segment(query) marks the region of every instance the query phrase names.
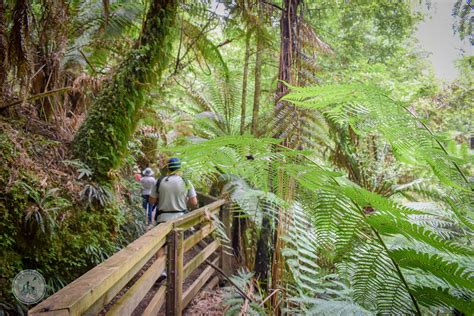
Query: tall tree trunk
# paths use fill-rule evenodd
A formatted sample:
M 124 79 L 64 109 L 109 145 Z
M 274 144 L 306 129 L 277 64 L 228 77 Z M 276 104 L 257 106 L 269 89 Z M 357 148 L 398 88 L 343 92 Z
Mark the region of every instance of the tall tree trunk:
M 258 132 L 258 126 L 259 112 L 261 92 L 261 81 L 262 59 L 263 41 L 261 28 L 263 27 L 262 19 L 263 19 L 262 3 L 258 0 L 258 20 L 256 32 L 256 58 L 255 62 L 254 91 L 253 109 L 251 131 L 254 136 L 257 136 Z
M 130 52 L 126 60 L 100 94 L 95 101 L 85 121 L 81 126 L 73 141 L 73 148 L 76 155 L 94 171 L 94 177 L 99 180 L 108 179 L 110 171 L 120 166 L 127 151 L 127 145 L 136 127 L 139 111 L 144 104 L 150 85 L 158 81 L 168 64 L 169 52 L 172 48 L 172 43 L 178 0 L 153 0 L 150 5 L 142 31 L 140 41 L 135 49 Z
M 281 267 L 275 266 L 275 264 L 281 264 L 281 260 L 277 261 L 281 257 L 280 250 L 275 248 L 275 242 L 280 238 L 279 234 L 283 230 L 277 226 L 282 224 L 275 219 L 273 213 L 266 206 L 262 209 L 263 214 L 262 227 L 257 246 L 255 265 L 255 273 L 263 288 L 268 290 L 270 287 L 269 272 L 272 271 L 272 276 L 279 275 L 278 271 Z M 280 82 L 278 84 L 276 93 L 278 98 L 286 94 L 287 88 L 281 81 L 292 83 L 296 75 L 292 76 L 293 64 L 293 58 L 297 51 L 295 43 L 297 43 L 296 33 L 297 27 L 297 10 L 301 0 L 284 0 L 284 5 L 280 22 L 280 32 L 281 43 L 280 54 L 279 77 Z M 270 191 L 276 193 L 278 185 L 274 183 L 274 179 L 270 177 Z M 283 104 L 277 100 L 277 105 L 274 112 L 278 114 L 279 109 L 283 108 Z M 277 288 L 279 281 L 271 279 L 272 288 Z M 278 138 L 282 137 L 282 133 L 277 133 L 274 137 Z
M 2 108 L 6 102 L 6 84 L 8 67 L 7 44 L 6 26 L 5 17 L 5 9 L 4 0 L 0 0 L 0 108 Z
M 103 0 L 103 6 L 104 26 L 108 26 L 109 21 L 110 9 L 110 0 Z
M 241 110 L 240 134 L 243 135 L 245 131 L 246 110 L 247 102 L 247 92 L 248 70 L 249 66 L 250 48 L 250 43 L 251 33 L 248 29 L 246 33 L 245 46 L 244 66 L 243 73 L 242 91 Z
M 277 97 L 279 98 L 287 93 L 288 87 L 282 82 L 295 83 L 296 81 L 297 72 L 293 71 L 293 66 L 296 59 L 298 40 L 298 20 L 297 11 L 301 0 L 284 0 L 284 7 L 285 9 L 282 14 L 280 21 L 280 50 L 279 73 L 277 88 Z
M 284 138 L 283 144 L 288 147 L 294 147 L 291 141 L 291 129 L 286 129 L 288 122 L 295 122 L 298 124 L 296 111 L 293 111 L 294 107 L 278 100 L 287 93 L 288 89 L 284 82 L 292 84 L 296 84 L 297 80 L 297 72 L 294 66 L 297 58 L 299 41 L 298 35 L 298 22 L 297 9 L 302 0 L 284 0 L 284 9 L 280 21 L 280 37 L 281 41 L 280 46 L 279 74 L 276 94 L 277 100 L 275 108 L 275 116 L 277 119 L 275 138 Z

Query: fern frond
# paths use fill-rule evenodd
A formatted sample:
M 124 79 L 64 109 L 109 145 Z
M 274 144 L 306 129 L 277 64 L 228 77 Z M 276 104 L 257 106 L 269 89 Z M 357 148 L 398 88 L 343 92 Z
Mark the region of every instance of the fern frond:
M 402 268 L 411 269 L 421 269 L 425 272 L 428 272 L 443 280 L 449 285 L 463 289 L 474 290 L 474 272 L 462 266 L 455 262 L 450 262 L 435 254 L 422 253 L 412 249 L 401 248 L 403 249 L 394 249 L 389 251 L 390 255 Z
M 404 285 L 397 275 L 390 259 L 384 250 L 382 246 L 376 243 L 369 243 L 358 248 L 354 253 L 352 259 L 353 264 L 349 267 L 350 273 L 351 283 L 354 289 L 354 298 L 364 306 L 370 309 L 374 309 L 381 313 L 395 314 L 402 313 L 413 313 L 413 308 L 412 301 L 408 294 Z
M 436 306 L 445 307 L 450 309 L 454 307 L 461 312 L 467 315 L 471 314 L 474 309 L 473 294 L 456 293 L 446 288 L 434 288 L 415 285 L 411 287 L 413 295 L 415 295 L 420 303 L 428 307 L 432 306 Z
M 411 240 L 421 241 L 441 251 L 445 251 L 460 255 L 470 256 L 474 255 L 474 251 L 473 250 L 443 239 L 436 234 L 425 228 L 409 222 L 409 221 L 402 218 L 393 218 L 391 219 L 383 215 L 373 214 L 367 218 L 367 222 L 371 224 L 375 228 L 383 235 L 391 236 L 397 234 L 402 235 Z

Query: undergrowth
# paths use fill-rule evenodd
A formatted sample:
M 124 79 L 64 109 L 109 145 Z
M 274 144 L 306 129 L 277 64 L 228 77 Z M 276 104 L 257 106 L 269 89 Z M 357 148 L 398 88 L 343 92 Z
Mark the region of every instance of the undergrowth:
M 47 296 L 52 294 L 135 239 L 143 233 L 144 225 L 136 182 L 123 180 L 111 186 L 90 181 L 90 170 L 84 165 L 70 159 L 69 149 L 65 144 L 28 130 L 26 122 L 1 120 L 0 125 L 0 157 L 2 161 L 0 168 L 0 215 L 0 245 L 2 252 L 0 259 L 0 310 L 21 313 L 26 312 L 26 307 L 16 301 L 11 291 L 13 277 L 23 269 L 34 269 L 40 272 L 47 282 Z

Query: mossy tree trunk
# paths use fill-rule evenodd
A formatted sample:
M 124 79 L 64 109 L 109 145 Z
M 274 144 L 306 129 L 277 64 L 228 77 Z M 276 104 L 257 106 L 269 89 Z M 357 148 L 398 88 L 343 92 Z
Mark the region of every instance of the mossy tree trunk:
M 120 166 L 127 151 L 127 145 L 136 127 L 140 108 L 144 105 L 149 86 L 157 83 L 168 64 L 169 53 L 172 48 L 173 37 L 177 7 L 177 0 L 153 0 L 150 5 L 143 28 L 140 40 L 136 48 L 132 50 L 117 72 L 96 99 L 86 119 L 75 136 L 73 143 L 73 149 L 76 156 L 88 165 L 94 172 L 95 180 L 104 180 L 110 178 L 110 171 Z

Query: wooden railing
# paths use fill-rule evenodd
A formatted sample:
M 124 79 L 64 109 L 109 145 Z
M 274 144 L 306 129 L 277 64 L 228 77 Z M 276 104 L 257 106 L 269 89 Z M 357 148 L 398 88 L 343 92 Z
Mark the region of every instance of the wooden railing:
M 217 239 L 207 243 L 185 263 L 184 255 L 207 237 L 216 229 L 216 223 L 209 221 L 206 214 L 219 214 L 227 236 L 229 236 L 230 224 L 230 215 L 225 206 L 225 200 L 217 200 L 212 197 L 199 194 L 200 203 L 204 206 L 177 219 L 157 226 L 102 263 L 86 273 L 30 310 L 28 315 L 94 315 L 106 313 L 106 315 L 131 315 L 159 278 L 163 271 L 167 270 L 167 281 L 156 292 L 142 313 L 144 315 L 156 315 L 166 301 L 166 315 L 181 315 L 183 310 L 206 283 L 211 286 L 217 284 L 218 280 L 213 267 L 205 262 L 210 262 L 215 266 L 220 265 L 220 269 L 226 274 L 231 274 L 231 257 Z M 202 264 L 207 265 L 190 286 L 183 291 L 183 281 Z M 167 254 L 160 257 L 156 254 L 164 246 L 167 250 Z M 198 228 L 191 232 L 185 233 L 189 228 Z M 209 259 L 212 254 L 216 254 L 215 259 Z M 131 281 L 136 281 L 130 286 Z

